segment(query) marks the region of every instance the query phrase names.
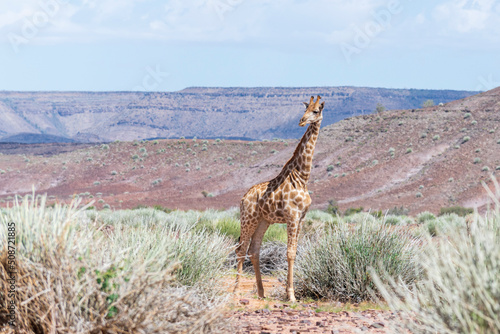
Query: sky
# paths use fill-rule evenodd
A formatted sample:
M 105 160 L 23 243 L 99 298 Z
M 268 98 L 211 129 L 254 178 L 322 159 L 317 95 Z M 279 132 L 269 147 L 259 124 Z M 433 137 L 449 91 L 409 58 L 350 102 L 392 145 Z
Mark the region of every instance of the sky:
M 500 85 L 500 0 L 204 0 L 0 0 L 0 90 L 43 91 L 175 91 L 194 86 L 243 87 L 268 86 L 301 87 L 332 86 L 354 86 L 400 88 L 473 90 L 488 90 Z

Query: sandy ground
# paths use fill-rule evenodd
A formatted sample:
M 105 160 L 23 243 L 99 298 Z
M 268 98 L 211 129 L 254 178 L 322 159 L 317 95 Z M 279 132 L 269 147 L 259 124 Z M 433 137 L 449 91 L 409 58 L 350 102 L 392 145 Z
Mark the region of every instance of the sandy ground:
M 348 305 L 337 303 L 312 302 L 307 303 L 299 302 L 293 305 L 281 299 L 284 291 L 284 285 L 274 277 L 263 277 L 264 288 L 267 296 L 271 296 L 264 299 L 257 299 L 255 284 L 255 277 L 248 275 L 242 279 L 240 292 L 234 295 L 226 313 L 234 327 L 226 333 L 264 334 L 297 333 L 387 333 L 391 322 L 396 321 L 397 317 L 393 312 L 384 310 L 368 309 L 362 305 Z M 234 278 L 227 278 L 228 290 L 232 288 Z M 327 312 L 323 309 L 336 309 L 340 311 Z M 346 308 L 350 311 L 341 310 Z

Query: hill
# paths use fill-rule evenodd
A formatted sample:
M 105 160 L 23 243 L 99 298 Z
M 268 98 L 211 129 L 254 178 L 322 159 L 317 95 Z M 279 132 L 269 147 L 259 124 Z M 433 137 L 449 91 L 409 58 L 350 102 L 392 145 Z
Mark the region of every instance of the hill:
M 491 184 L 490 175 L 498 175 L 500 168 L 500 87 L 490 91 L 439 106 L 416 109 L 386 111 L 382 113 L 352 117 L 322 128 L 315 153 L 313 170 L 309 186 L 313 201 L 313 208 L 326 208 L 329 200 L 337 200 L 341 209 L 362 206 L 366 209 L 387 209 L 403 205 L 413 214 L 426 210 L 438 212 L 440 208 L 456 205 L 485 208 L 487 195 L 481 185 L 481 180 Z M 97 207 L 125 208 L 143 204 L 185 209 L 226 208 L 238 205 L 241 197 L 251 185 L 273 178 L 292 154 L 298 140 L 279 140 L 255 142 L 232 140 L 171 140 L 120 142 L 90 146 L 50 156 L 9 154 L 5 148 L 0 156 L 0 202 L 8 200 L 16 193 L 30 193 L 33 183 L 38 193 L 47 192 L 53 200 L 67 200 L 75 194 L 87 201 L 96 200 Z
M 41 142 L 47 141 L 108 142 L 116 140 L 127 141 L 152 138 L 231 138 L 248 139 L 299 138 L 303 131 L 297 127 L 297 121 L 303 111 L 301 101 L 307 101 L 310 95 L 320 94 L 327 102 L 323 126 L 357 115 L 372 113 L 379 102 L 389 109 L 404 109 L 420 107 L 428 98 L 438 103 L 461 99 L 475 93 L 467 91 L 401 89 L 351 87 L 328 87 L 294 88 L 273 87 L 268 88 L 190 88 L 177 92 L 160 93 L 140 92 L 0 92 L 0 141 Z M 34 137 L 28 138 L 26 133 L 39 135 L 38 139 Z

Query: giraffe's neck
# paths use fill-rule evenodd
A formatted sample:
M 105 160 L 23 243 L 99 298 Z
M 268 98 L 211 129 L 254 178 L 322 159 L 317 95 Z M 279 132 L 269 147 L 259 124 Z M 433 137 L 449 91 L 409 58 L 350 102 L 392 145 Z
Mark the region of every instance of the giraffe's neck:
M 291 173 L 297 182 L 304 186 L 306 185 L 309 179 L 312 167 L 312 162 L 315 146 L 317 141 L 321 123 L 321 119 L 320 121 L 313 123 L 309 125 L 301 140 L 297 146 L 291 159 L 286 163 L 278 177 L 285 178 Z

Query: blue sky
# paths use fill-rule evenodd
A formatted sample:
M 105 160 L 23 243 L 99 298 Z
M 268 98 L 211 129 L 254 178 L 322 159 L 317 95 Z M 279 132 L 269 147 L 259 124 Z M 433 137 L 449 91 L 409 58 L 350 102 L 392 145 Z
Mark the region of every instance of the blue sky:
M 76 0 L 18 0 L 0 2 L 0 90 L 55 90 L 128 91 L 132 90 L 173 91 L 192 86 L 358 86 L 402 88 L 485 90 L 500 86 L 500 0 L 349 0 Z

